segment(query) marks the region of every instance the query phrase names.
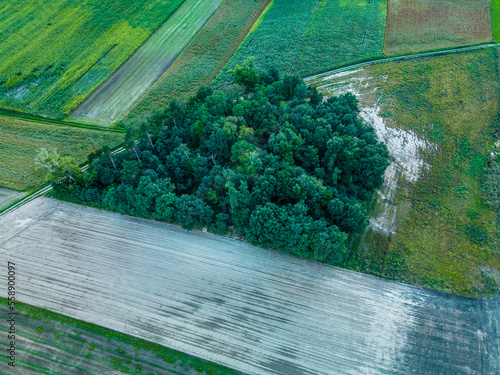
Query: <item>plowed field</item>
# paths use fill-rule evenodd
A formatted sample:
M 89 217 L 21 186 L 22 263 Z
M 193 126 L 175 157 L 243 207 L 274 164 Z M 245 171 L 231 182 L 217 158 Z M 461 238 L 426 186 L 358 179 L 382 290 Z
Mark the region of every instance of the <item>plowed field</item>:
M 198 232 L 188 232 L 174 226 L 119 215 L 44 198 L 40 198 L 0 219 L 0 262 L 5 265 L 10 261 L 16 264 L 16 298 L 24 302 L 145 339 L 234 368 L 248 374 L 318 375 L 323 374 L 498 374 L 498 328 L 500 313 L 498 303 L 480 301 L 422 289 L 291 257 L 277 252 L 261 249 L 236 240 Z M 0 284 L 7 285 L 6 268 L 0 274 Z
M 490 0 L 445 0 L 441 1 L 423 0 L 388 0 L 388 5 L 384 51 L 388 55 L 409 53 L 427 50 L 439 49 L 487 42 L 492 40 L 492 28 L 490 4 Z

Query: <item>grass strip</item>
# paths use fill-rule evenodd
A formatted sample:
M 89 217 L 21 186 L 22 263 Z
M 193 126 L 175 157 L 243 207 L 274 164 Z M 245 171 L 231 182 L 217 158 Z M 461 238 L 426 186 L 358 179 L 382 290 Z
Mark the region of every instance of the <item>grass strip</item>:
M 97 125 L 87 124 L 81 122 L 77 122 L 57 119 L 48 118 L 40 116 L 25 113 L 17 111 L 4 109 L 0 109 L 0 116 L 3 117 L 16 118 L 26 120 L 43 124 L 54 125 L 67 126 L 77 128 L 102 131 L 106 132 L 125 133 L 125 130 L 117 126 L 105 127 Z
M 491 13 L 493 40 L 494 38 L 495 42 L 500 42 L 500 0 L 491 0 Z

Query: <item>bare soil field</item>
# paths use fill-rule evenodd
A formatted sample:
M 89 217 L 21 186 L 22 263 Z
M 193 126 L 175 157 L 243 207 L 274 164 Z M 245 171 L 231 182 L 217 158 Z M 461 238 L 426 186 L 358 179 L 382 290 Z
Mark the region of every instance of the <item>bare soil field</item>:
M 187 0 L 137 51 L 85 100 L 71 115 L 71 120 L 103 125 L 109 125 L 121 119 L 136 100 L 164 73 L 195 34 L 200 30 L 221 4 L 224 0 Z
M 499 331 L 500 308 L 498 301 L 485 302 L 400 284 L 255 247 L 239 241 L 200 232 L 188 232 L 174 226 L 119 215 L 41 197 L 0 219 L 0 260 L 4 265 L 8 261 L 16 263 L 16 299 L 26 303 L 152 341 L 177 350 L 216 362 L 249 374 L 317 375 L 324 374 L 492 374 L 499 371 Z M 0 272 L 0 283 L 7 284 L 7 272 Z
M 465 45 L 484 43 L 492 40 L 492 29 L 490 1 L 484 0 L 446 0 L 437 2 L 428 0 L 388 0 L 384 51 L 387 55 L 402 54 L 427 50 L 447 48 Z

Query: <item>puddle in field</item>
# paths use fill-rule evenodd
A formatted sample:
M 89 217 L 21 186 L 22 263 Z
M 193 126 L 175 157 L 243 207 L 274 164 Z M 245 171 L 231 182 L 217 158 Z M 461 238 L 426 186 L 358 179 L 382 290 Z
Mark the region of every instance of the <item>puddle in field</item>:
M 426 163 L 422 156 L 426 151 L 434 150 L 435 146 L 413 132 L 388 126 L 386 121 L 381 115 L 381 108 L 379 102 L 380 84 L 387 80 L 387 75 L 381 75 L 377 77 L 372 77 L 360 74 L 365 70 L 361 68 L 353 71 L 342 72 L 319 79 L 315 82 L 318 86 L 318 90 L 328 96 L 338 95 L 350 92 L 359 99 L 360 117 L 367 123 L 374 127 L 377 138 L 385 143 L 391 156 L 391 163 L 384 175 L 384 184 L 378 192 L 381 208 L 377 216 L 370 219 L 371 226 L 376 230 L 387 234 L 396 233 L 396 222 L 397 206 L 394 200 L 396 191 L 402 178 L 408 182 L 415 182 L 425 170 L 430 169 L 430 165 Z
M 430 165 L 424 161 L 421 155 L 427 150 L 434 148 L 433 145 L 420 137 L 414 132 L 406 130 L 388 127 L 384 119 L 380 114 L 380 107 L 377 106 L 373 107 L 362 107 L 360 115 L 363 120 L 374 127 L 377 138 L 385 143 L 388 148 L 391 158 L 391 163 L 385 172 L 384 177 L 384 183 L 382 187 L 378 192 L 380 201 L 383 207 L 381 213 L 376 217 L 370 218 L 370 224 L 374 229 L 387 234 L 396 233 L 396 222 L 397 206 L 394 201 L 394 197 L 400 181 L 402 177 L 409 182 L 416 182 L 417 180 L 424 171 L 430 169 Z

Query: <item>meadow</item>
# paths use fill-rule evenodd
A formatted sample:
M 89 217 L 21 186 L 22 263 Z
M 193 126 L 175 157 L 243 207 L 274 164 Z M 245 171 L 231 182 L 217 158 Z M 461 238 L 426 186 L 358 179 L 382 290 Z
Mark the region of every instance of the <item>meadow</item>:
M 73 157 L 80 163 L 85 162 L 88 154 L 105 145 L 112 147 L 116 146 L 123 142 L 123 134 L 117 133 L 83 129 L 63 126 L 42 124 L 14 118 L 0 117 L 0 186 L 20 191 L 30 191 L 44 184 L 44 174 L 37 172 L 34 160 L 36 155 L 41 148 L 57 148 L 62 155 L 69 155 Z
M 154 109 L 165 107 L 173 99 L 183 100 L 195 94 L 200 86 L 208 86 L 221 70 L 231 57 L 271 0 L 262 0 L 247 2 L 242 2 L 238 0 L 226 0 L 212 17 L 186 47 L 168 70 L 138 102 L 129 115 L 127 121 L 141 117 Z
M 21 2 L 3 1 L 0 5 L 0 107 L 53 117 L 64 117 L 115 70 L 182 4 L 184 0 L 145 0 L 140 2 L 111 0 L 52 0 L 46 1 L 29 0 Z
M 499 291 L 500 279 L 499 212 L 495 212 L 494 200 L 484 183 L 487 176 L 491 174 L 488 157 L 498 136 L 499 84 L 497 78 L 498 51 L 494 47 L 483 50 L 408 61 L 377 64 L 350 74 L 315 83 L 323 87 L 322 91 L 333 93 L 337 90 L 348 90 L 358 93 L 363 111 L 376 110 L 394 135 L 404 131 L 427 145 L 417 152 L 416 159 L 421 159 L 421 176 L 413 182 L 399 168 L 396 174 L 397 184 L 394 193 L 389 197 L 383 194 L 373 202 L 371 216 L 376 219 L 387 207 L 393 207 L 396 212 L 393 222 L 397 228 L 394 232 L 368 229 L 364 236 L 353 242 L 353 252 L 346 266 L 353 269 L 401 281 L 470 296 L 490 295 Z M 411 145 L 407 143 L 401 147 L 408 149 Z
M 388 0 L 388 5 L 384 51 L 387 55 L 402 54 L 430 50 L 447 48 L 465 45 L 485 43 L 492 40 L 492 28 L 490 4 L 489 0 L 470 1 L 466 0 L 448 0 L 439 2 L 428 0 Z M 493 4 L 491 9 L 495 9 Z
M 305 76 L 324 71 L 337 67 L 371 59 L 383 57 L 383 46 L 386 10 L 386 0 L 356 0 L 348 2 L 344 0 L 275 0 L 256 26 L 244 41 L 218 78 L 216 84 L 227 83 L 231 80 L 228 71 L 249 57 L 255 57 L 256 67 L 260 70 L 275 66 L 282 74 L 295 74 Z
M 169 67 L 192 38 L 205 24 L 224 0 L 186 0 L 182 6 L 119 68 L 80 105 L 71 115 L 71 120 L 104 125 L 109 125 L 121 119 L 132 105 Z

